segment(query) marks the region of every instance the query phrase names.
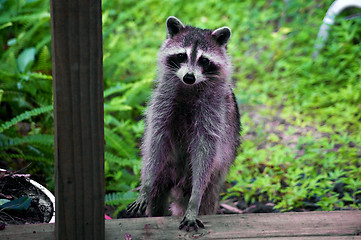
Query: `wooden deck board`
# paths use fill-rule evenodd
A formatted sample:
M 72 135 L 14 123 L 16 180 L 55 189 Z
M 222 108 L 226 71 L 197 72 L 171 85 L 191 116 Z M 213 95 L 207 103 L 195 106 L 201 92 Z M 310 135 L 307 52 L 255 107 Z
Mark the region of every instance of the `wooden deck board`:
M 132 240 L 139 239 L 217 239 L 288 239 L 295 240 L 304 239 L 308 240 L 323 239 L 361 239 L 360 232 L 361 234 L 361 211 L 335 211 L 331 212 L 274 213 L 231 215 L 218 215 L 202 216 L 201 218 L 205 224 L 206 229 L 201 229 L 197 234 L 193 231 L 187 232 L 178 230 L 180 218 L 174 217 L 139 218 L 107 220 L 105 226 L 105 239 L 110 240 L 121 239 L 125 239 L 125 234 L 130 234 Z M 26 239 L 51 240 L 55 239 L 53 224 L 41 224 L 37 225 L 20 225 L 6 226 L 5 230 L 0 231 L 0 239 Z

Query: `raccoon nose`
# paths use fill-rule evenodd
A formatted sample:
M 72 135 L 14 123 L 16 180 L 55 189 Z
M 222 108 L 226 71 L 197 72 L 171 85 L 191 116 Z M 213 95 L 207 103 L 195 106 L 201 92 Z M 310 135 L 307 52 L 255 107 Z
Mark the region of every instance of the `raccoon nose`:
M 192 73 L 188 73 L 183 77 L 183 81 L 187 84 L 191 84 L 195 83 L 196 80 L 194 74 Z

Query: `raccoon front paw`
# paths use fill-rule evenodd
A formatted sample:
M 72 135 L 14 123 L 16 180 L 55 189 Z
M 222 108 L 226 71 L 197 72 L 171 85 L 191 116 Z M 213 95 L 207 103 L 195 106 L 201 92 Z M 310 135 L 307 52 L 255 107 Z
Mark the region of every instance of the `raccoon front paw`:
M 130 216 L 135 216 L 137 217 L 144 216 L 146 210 L 147 204 L 147 199 L 141 198 L 138 197 L 138 199 L 129 205 L 127 209 L 127 215 Z
M 197 232 L 199 228 L 199 227 L 204 228 L 204 225 L 202 221 L 201 220 L 194 217 L 190 217 L 184 216 L 181 222 L 180 223 L 179 229 L 181 230 L 182 229 L 185 227 L 186 231 L 189 232 L 190 228 L 190 227 L 194 227 L 195 232 Z

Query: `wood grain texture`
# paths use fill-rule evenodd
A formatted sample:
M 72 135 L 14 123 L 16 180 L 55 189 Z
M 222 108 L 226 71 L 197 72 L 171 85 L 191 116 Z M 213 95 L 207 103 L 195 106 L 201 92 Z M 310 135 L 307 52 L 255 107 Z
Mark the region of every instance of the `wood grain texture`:
M 361 231 L 361 211 L 337 211 L 333 212 L 320 212 L 286 213 L 254 214 L 228 215 L 220 215 L 200 216 L 205 224 L 205 229 L 200 229 L 198 233 L 192 232 L 179 231 L 178 229 L 180 218 L 170 217 L 142 218 L 111 220 L 107 221 L 106 230 L 106 239 L 124 239 L 125 234 L 131 235 L 133 239 L 231 239 L 268 238 L 272 239 L 281 238 L 287 239 L 300 237 L 300 239 L 319 239 L 324 236 L 326 239 L 343 236 L 354 237 Z
M 177 229 L 181 218 L 173 217 L 139 218 L 107 220 L 105 224 L 105 240 L 118 240 L 130 239 L 134 240 L 143 239 L 151 239 L 158 240 L 165 239 L 169 240 L 176 239 L 265 239 L 298 240 L 302 239 L 309 240 L 314 240 L 318 239 L 323 240 L 329 239 L 333 240 L 340 239 L 361 239 L 360 233 L 361 231 L 361 211 L 337 211 L 333 212 L 319 212 L 285 213 L 247 214 L 235 215 L 216 215 L 202 216 L 206 229 L 201 229 L 197 234 L 193 231 L 189 232 L 181 231 Z M 5 230 L 0 232 L 0 239 L 32 239 L 51 240 L 55 239 L 53 224 L 42 224 L 38 225 L 29 225 L 7 226 Z
M 31 239 L 38 240 L 55 240 L 55 224 L 28 224 L 24 225 L 11 225 L 7 226 L 4 230 L 0 231 L 0 239 L 3 240 L 33 240 Z
M 104 239 L 104 125 L 102 63 L 102 49 L 101 0 L 51 0 L 52 45 L 54 108 L 55 148 L 55 180 L 56 210 L 56 239 Z

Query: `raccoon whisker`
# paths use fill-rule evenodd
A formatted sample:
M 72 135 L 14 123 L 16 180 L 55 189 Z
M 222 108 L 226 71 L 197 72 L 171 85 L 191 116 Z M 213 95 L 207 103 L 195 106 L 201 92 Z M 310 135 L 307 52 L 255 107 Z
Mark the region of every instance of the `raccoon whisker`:
M 216 83 L 212 81 L 208 81 L 208 86 L 212 87 L 216 86 Z
M 171 81 L 177 78 L 176 74 L 175 76 L 174 74 L 169 80 Z
M 169 79 L 168 77 L 169 81 L 167 82 L 173 82 L 173 80 L 177 78 L 177 76 L 173 74 L 169 75 Z
M 214 85 L 211 81 L 207 80 L 203 82 L 205 84 L 203 85 L 209 86 L 213 86 Z
M 174 73 L 178 71 L 178 69 L 174 67 L 169 66 L 168 65 L 167 70 Z
M 213 83 L 218 80 L 219 80 L 219 77 L 217 76 L 206 76 L 206 80 L 207 79 L 209 80 L 205 82 L 209 82 Z
M 212 77 L 215 76 L 220 77 L 219 73 L 217 72 L 208 72 L 204 75 Z
M 201 82 L 200 85 L 201 90 L 203 91 L 207 88 L 211 87 L 212 89 L 215 85 L 215 83 L 211 81 L 206 80 L 206 81 Z
M 167 64 L 166 67 L 170 70 L 175 71 L 180 67 L 178 66 L 174 66 Z
M 216 74 L 205 74 L 206 77 L 211 78 L 220 78 L 220 75 Z
M 176 68 L 180 68 L 180 65 L 176 62 L 172 62 L 172 63 L 175 67 Z
M 180 67 L 179 63 L 174 61 L 170 61 L 172 62 L 167 63 L 167 66 L 171 69 L 179 69 Z
M 206 78 L 213 81 L 218 81 L 220 78 L 220 76 L 216 75 L 206 75 Z

